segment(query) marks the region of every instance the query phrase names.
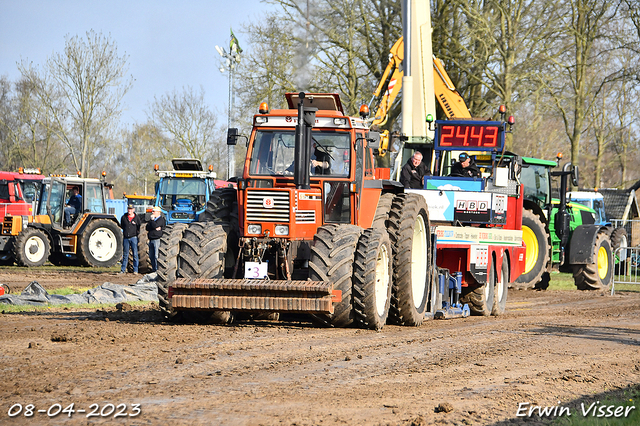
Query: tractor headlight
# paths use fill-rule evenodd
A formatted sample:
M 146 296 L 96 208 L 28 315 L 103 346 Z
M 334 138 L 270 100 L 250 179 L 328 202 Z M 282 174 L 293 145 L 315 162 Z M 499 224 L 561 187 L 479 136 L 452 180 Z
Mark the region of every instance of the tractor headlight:
M 260 224 L 250 224 L 249 226 L 248 224 L 247 230 L 248 234 L 261 234 L 261 229 L 262 229 Z
M 277 225 L 275 228 L 275 235 L 283 236 L 289 234 L 289 226 L 287 225 Z

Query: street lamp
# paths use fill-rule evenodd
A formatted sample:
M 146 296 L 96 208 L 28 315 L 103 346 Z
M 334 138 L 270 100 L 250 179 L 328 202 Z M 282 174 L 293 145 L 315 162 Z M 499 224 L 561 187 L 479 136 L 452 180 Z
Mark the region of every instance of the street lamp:
M 231 39 L 228 53 L 223 47 L 216 45 L 215 48 L 224 60 L 218 69 L 222 73 L 229 71 L 229 94 L 228 117 L 228 128 L 231 128 L 232 122 L 232 111 L 234 99 L 233 80 L 233 72 L 236 66 L 240 61 L 240 54 L 242 51 L 235 36 L 231 30 Z M 228 178 L 235 176 L 235 147 L 232 145 L 228 145 Z

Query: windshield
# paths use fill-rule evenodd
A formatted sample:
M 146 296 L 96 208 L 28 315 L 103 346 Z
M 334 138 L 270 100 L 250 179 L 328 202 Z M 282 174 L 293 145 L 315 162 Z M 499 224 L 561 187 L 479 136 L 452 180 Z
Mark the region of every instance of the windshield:
M 206 192 L 207 188 L 204 179 L 166 178 L 161 181 L 159 190 L 160 198 L 160 205 L 166 210 L 170 210 L 175 208 L 177 203 L 188 208 L 198 210 L 204 206 Z
M 524 189 L 525 199 L 534 201 L 535 202 L 542 207 L 550 203 L 550 194 L 549 192 L 550 186 L 548 170 L 545 166 L 537 165 L 529 165 L 522 168 L 521 181 L 524 185 Z
M 152 199 L 147 199 L 131 198 L 127 198 L 128 205 L 129 204 L 131 204 L 135 206 L 148 206 L 152 205 L 154 200 Z
M 41 182 L 37 181 L 29 180 L 21 180 L 20 183 L 23 195 L 26 202 L 31 203 L 37 200 L 37 194 L 39 193 L 41 186 Z
M 250 175 L 293 175 L 295 150 L 295 131 L 260 130 L 256 131 L 250 166 Z M 311 175 L 328 175 L 344 177 L 349 176 L 350 146 L 350 134 L 346 132 L 324 131 L 313 131 L 313 145 L 311 153 L 312 164 L 310 168 Z

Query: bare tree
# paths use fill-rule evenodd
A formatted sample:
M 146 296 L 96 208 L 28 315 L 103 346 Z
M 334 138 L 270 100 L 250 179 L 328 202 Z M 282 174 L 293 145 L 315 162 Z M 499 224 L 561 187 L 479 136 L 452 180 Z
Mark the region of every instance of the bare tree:
M 66 38 L 64 53 L 54 53 L 47 61 L 42 71 L 29 63 L 22 62 L 18 67 L 24 78 L 35 88 L 39 101 L 47 111 L 52 131 L 68 147 L 74 167 L 85 175 L 89 172 L 91 157 L 96 147 L 107 142 L 109 130 L 113 128 L 120 116 L 122 99 L 132 85 L 132 78 L 126 78 L 127 66 L 127 55 L 119 56 L 114 42 L 107 37 L 90 30 L 83 39 L 78 36 Z
M 160 97 L 155 97 L 148 113 L 149 119 L 161 132 L 163 139 L 161 150 L 170 157 L 182 157 L 186 156 L 199 159 L 204 162 L 211 162 L 219 175 L 223 176 L 227 167 L 221 154 L 226 151 L 226 146 L 222 149 L 222 139 L 223 133 L 217 126 L 216 116 L 205 103 L 204 91 L 201 87 L 199 92 L 195 92 L 190 86 L 179 92 L 175 90 Z
M 601 91 L 610 83 L 623 78 L 633 72 L 630 68 L 620 66 L 619 55 L 628 49 L 627 42 L 629 27 L 621 10 L 621 3 L 601 0 L 569 0 L 563 3 L 565 10 L 562 37 L 556 40 L 556 44 L 547 46 L 546 68 L 542 69 L 538 76 L 539 80 L 546 88 L 549 95 L 564 123 L 566 135 L 571 143 L 571 163 L 580 164 L 581 139 L 591 124 L 587 119 Z
M 36 88 L 27 80 L 23 79 L 14 84 L 3 78 L 0 82 L 0 137 L 2 141 L 2 151 L 6 168 L 12 170 L 18 167 L 37 167 L 46 172 L 56 171 L 63 167 L 66 159 L 64 147 L 55 136 L 46 110 L 41 103 L 37 101 Z

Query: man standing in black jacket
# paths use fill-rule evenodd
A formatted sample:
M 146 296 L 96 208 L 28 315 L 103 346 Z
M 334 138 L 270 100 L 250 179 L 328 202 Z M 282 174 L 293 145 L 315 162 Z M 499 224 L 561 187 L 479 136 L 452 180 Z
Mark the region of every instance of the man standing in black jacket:
M 126 273 L 127 269 L 129 252 L 131 248 L 133 256 L 133 272 L 137 275 L 139 262 L 138 253 L 138 236 L 140 231 L 141 223 L 140 219 L 135 213 L 135 209 L 133 205 L 129 203 L 127 212 L 122 216 L 120 221 L 120 225 L 123 231 L 123 255 L 121 273 Z
M 424 188 L 424 175 L 430 175 L 430 172 L 426 165 L 422 162 L 423 156 L 419 151 L 416 151 L 403 167 L 401 171 L 400 181 L 405 188 L 418 189 Z
M 149 248 L 149 255 L 152 271 L 153 272 L 157 272 L 157 263 L 159 246 L 163 231 L 166 226 L 166 221 L 164 217 L 161 213 L 161 208 L 157 206 L 153 208 L 150 220 L 146 225 L 149 240 L 148 244 Z

